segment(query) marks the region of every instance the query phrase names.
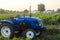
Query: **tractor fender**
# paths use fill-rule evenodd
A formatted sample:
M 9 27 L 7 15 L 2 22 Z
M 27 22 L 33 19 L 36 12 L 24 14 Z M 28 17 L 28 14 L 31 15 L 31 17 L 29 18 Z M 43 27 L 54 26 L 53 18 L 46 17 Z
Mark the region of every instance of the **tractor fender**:
M 8 23 L 12 25 L 14 24 L 12 21 L 8 20 L 1 20 L 0 23 Z

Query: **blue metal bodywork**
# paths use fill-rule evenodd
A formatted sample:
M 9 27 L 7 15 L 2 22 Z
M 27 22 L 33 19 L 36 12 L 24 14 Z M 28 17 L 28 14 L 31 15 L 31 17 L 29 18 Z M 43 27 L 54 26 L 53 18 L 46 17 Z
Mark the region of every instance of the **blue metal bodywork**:
M 26 22 L 30 24 L 31 26 L 31 28 L 36 29 L 40 29 L 42 27 L 42 23 L 40 19 L 39 18 L 29 17 L 25 16 L 27 17 L 19 16 L 15 18 L 10 18 L 5 20 L 1 20 L 0 22 L 7 22 L 11 24 L 12 25 L 19 24 L 23 22 Z

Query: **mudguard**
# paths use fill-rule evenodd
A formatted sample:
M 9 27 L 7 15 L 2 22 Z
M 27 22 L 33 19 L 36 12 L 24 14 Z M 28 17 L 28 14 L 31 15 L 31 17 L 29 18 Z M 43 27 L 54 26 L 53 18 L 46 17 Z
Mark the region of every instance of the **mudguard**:
M 8 20 L 0 20 L 0 23 L 4 23 L 5 22 L 13 25 L 14 23 L 12 21 Z

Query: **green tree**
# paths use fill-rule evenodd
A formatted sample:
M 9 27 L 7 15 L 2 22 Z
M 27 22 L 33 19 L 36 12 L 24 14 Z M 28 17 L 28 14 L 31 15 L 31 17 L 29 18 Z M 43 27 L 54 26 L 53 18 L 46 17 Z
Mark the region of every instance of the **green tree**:
M 57 9 L 57 13 L 60 13 L 60 9 Z
M 25 8 L 24 13 L 27 13 L 30 12 L 26 9 Z
M 43 4 L 39 4 L 38 7 L 38 11 L 42 12 L 45 11 L 45 5 Z
M 0 13 L 5 13 L 5 10 L 1 9 L 0 8 Z

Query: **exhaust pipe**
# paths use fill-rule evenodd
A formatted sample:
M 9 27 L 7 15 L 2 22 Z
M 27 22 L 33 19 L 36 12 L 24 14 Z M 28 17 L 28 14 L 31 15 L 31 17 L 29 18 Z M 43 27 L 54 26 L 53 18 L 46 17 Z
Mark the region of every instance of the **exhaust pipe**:
M 31 5 L 30 8 L 30 18 L 32 16 L 31 13 Z

